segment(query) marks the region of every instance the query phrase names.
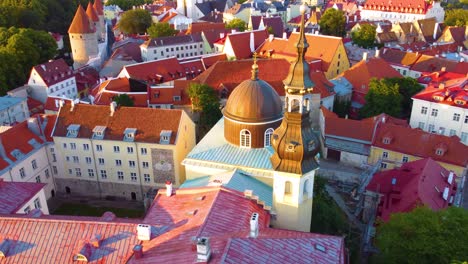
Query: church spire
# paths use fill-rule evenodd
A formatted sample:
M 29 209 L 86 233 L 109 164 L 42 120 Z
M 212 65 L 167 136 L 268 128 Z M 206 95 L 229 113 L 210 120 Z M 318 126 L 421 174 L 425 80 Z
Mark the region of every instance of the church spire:
M 252 66 L 252 74 L 251 79 L 254 80 L 258 80 L 258 71 L 257 58 L 257 54 L 258 53 L 254 52 L 253 57 L 253 62 L 254 62 Z
M 302 93 L 311 92 L 314 86 L 313 82 L 309 76 L 309 68 L 308 64 L 305 59 L 305 55 L 309 46 L 309 45 L 305 36 L 305 17 L 306 7 L 304 3 L 300 8 L 301 14 L 301 20 L 299 38 L 296 44 L 297 52 L 297 57 L 295 61 L 291 64 L 288 75 L 283 82 L 285 86 L 286 91 L 293 94 L 298 92 Z

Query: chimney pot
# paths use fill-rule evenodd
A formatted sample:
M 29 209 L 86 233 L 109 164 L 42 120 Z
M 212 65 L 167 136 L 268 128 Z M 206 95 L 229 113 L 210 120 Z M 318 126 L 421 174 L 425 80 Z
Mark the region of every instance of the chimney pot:
M 141 245 L 135 245 L 133 249 L 133 254 L 134 252 L 135 259 L 141 259 L 143 256 L 143 246 Z
M 168 197 L 172 196 L 173 186 L 171 182 L 169 181 L 167 181 L 166 184 L 166 196 Z
M 71 105 L 70 112 L 73 112 L 75 105 L 75 103 L 72 99 L 71 101 Z
M 369 53 L 365 52 L 364 51 L 362 59 L 363 61 L 367 61 L 367 58 L 368 54 Z
M 110 116 L 113 116 L 117 107 L 117 103 L 114 101 L 110 103 Z

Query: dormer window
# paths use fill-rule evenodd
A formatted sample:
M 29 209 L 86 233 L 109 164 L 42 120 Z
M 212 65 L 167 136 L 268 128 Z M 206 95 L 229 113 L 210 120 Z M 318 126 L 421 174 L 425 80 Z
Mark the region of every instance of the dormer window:
M 103 139 L 104 137 L 104 135 L 106 127 L 104 126 L 96 126 L 93 130 L 93 134 L 92 138 L 95 139 Z
M 460 105 L 465 105 L 466 103 L 466 101 L 460 100 L 456 99 L 458 100 L 455 100 L 455 104 Z
M 21 159 L 24 155 L 20 150 L 16 149 L 15 148 L 12 152 L 11 150 L 11 155 L 17 160 Z
M 172 131 L 168 130 L 162 130 L 160 133 L 160 142 L 158 143 L 163 144 L 169 144 L 170 142 Z
M 124 132 L 124 139 L 122 140 L 127 141 L 133 142 L 135 138 L 136 132 L 137 129 L 135 128 L 126 128 Z
M 384 137 L 383 139 L 383 143 L 386 144 L 390 144 L 391 142 L 391 138 L 387 137 Z
M 436 155 L 441 156 L 443 156 L 445 152 L 442 148 L 437 148 L 436 151 Z
M 72 138 L 76 138 L 78 134 L 80 126 L 79 124 L 72 124 L 68 126 L 67 131 L 68 131 L 66 136 Z
M 173 100 L 176 101 L 181 101 L 181 96 L 173 96 Z

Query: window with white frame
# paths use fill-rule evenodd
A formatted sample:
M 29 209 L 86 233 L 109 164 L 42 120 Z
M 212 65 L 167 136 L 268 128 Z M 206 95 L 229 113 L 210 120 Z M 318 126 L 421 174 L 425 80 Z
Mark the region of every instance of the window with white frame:
M 428 108 L 424 106 L 422 106 L 421 109 L 421 114 L 426 115 L 427 113 Z
M 107 171 L 105 170 L 100 170 L 101 178 L 103 179 L 107 179 Z
M 37 169 L 38 168 L 36 160 L 35 159 L 31 161 L 31 163 L 33 170 Z
M 67 162 L 70 161 L 70 157 L 68 156 L 66 156 L 66 160 Z
M 75 168 L 75 173 L 77 177 L 81 177 L 82 176 L 81 171 L 81 169 L 79 168 Z
M 453 117 L 453 121 L 454 121 L 458 122 L 460 119 L 461 115 L 457 113 L 454 113 Z
M 50 177 L 49 169 L 47 169 L 43 172 L 45 173 L 45 177 L 48 178 Z
M 36 198 L 34 201 L 34 205 L 35 209 L 41 209 L 41 204 L 39 198 Z
M 54 174 L 58 174 L 58 170 L 56 166 L 52 166 L 52 169 Z
M 24 178 L 26 176 L 25 171 L 25 169 L 24 168 L 20 168 L 19 171 L 21 179 L 22 178 Z
M 264 146 L 266 147 L 271 146 L 271 138 L 274 130 L 272 129 L 274 128 L 270 128 L 265 131 L 264 142 Z
M 31 210 L 30 206 L 28 206 L 24 209 L 24 213 L 27 214 L 31 211 Z
M 83 150 L 88 151 L 89 149 L 89 144 L 83 144 Z
M 388 152 L 384 151 L 382 154 L 382 158 L 386 158 L 384 159 L 388 158 Z
M 121 152 L 120 151 L 120 147 L 118 146 L 114 146 L 113 149 L 114 147 L 114 152 L 117 153 Z
M 403 156 L 402 161 L 403 163 L 407 163 L 409 159 L 408 156 Z
M 240 146 L 243 147 L 250 148 L 251 146 L 251 134 L 249 130 L 243 129 L 240 133 Z
M 142 162 L 143 169 L 144 168 L 148 168 L 149 166 L 149 162 L 144 161 L 145 162 Z
M 117 176 L 118 180 L 123 181 L 124 179 L 124 175 L 123 171 L 117 171 Z
M 462 132 L 461 135 L 461 142 L 466 143 L 468 143 L 468 133 L 464 132 Z
M 63 148 L 66 149 L 67 148 L 67 144 L 65 143 L 63 143 Z
M 77 156 L 73 156 L 73 162 L 75 163 L 79 163 L 79 157 Z
M 147 155 L 147 148 L 141 148 L 141 154 L 143 155 Z
M 40 175 L 36 176 L 35 179 L 36 183 L 41 183 L 41 179 Z
M 88 176 L 90 177 L 94 177 L 94 170 L 92 169 L 88 169 Z
M 134 152 L 133 147 L 127 147 L 127 150 L 128 154 L 132 154 Z
M 380 167 L 383 169 L 386 169 L 387 168 L 387 164 L 383 162 L 382 162 Z
M 438 109 L 432 109 L 431 116 L 437 117 L 438 113 Z
M 449 136 L 452 136 L 456 135 L 456 130 L 452 129 L 450 129 Z
M 137 174 L 134 172 L 132 172 L 131 175 L 131 181 L 137 181 Z
M 105 162 L 104 158 L 98 158 L 98 161 L 99 165 L 104 165 L 105 163 Z
M 468 124 L 468 115 L 466 115 L 465 118 L 464 123 L 467 124 Z
M 115 161 L 116 166 L 121 166 L 122 165 L 122 161 L 118 159 L 116 160 Z
M 91 164 L 92 162 L 92 161 L 91 157 L 85 157 L 86 162 L 87 164 Z
M 96 145 L 96 149 L 98 152 L 102 152 L 103 150 L 102 145 Z
M 73 170 L 72 169 L 68 169 L 69 176 L 70 175 L 74 174 L 73 173 Z
M 424 130 L 425 124 L 424 122 L 419 122 L 418 124 L 418 128 L 420 128 L 420 129 Z
M 434 124 L 429 124 L 428 128 L 428 132 L 433 133 L 431 132 L 435 132 L 435 128 Z
M 57 161 L 56 156 L 56 155 L 54 152 L 52 155 L 52 162 L 56 162 Z
M 74 150 L 75 148 L 76 150 L 76 143 L 70 143 L 70 148 Z
M 129 166 L 131 167 L 135 167 L 135 161 L 129 161 Z
M 144 182 L 150 182 L 151 181 L 150 174 L 144 174 Z

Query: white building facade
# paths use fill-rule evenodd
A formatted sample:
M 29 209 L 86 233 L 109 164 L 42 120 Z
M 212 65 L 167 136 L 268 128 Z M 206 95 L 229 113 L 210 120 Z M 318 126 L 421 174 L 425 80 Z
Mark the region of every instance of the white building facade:
M 203 55 L 205 50 L 205 43 L 199 32 L 196 34 L 183 36 L 165 37 L 153 39 L 150 39 L 140 46 L 143 61 L 148 61 L 157 60 L 163 58 L 175 57 L 180 58 L 185 58 Z
M 361 16 L 361 20 L 387 20 L 395 24 L 401 22 L 412 22 L 418 20 L 435 17 L 438 23 L 443 23 L 445 14 L 444 9 L 440 6 L 440 2 L 433 0 L 431 6 L 424 1 L 418 0 L 409 0 L 406 2 L 409 6 L 392 6 L 390 0 L 389 5 L 382 5 L 384 2 L 376 0 L 371 0 L 366 2 L 360 14 Z
M 27 98 L 23 97 L 13 97 L 8 95 L 6 96 L 0 97 L 0 125 L 12 125 L 18 122 L 21 122 L 29 118 L 29 112 L 27 104 Z

